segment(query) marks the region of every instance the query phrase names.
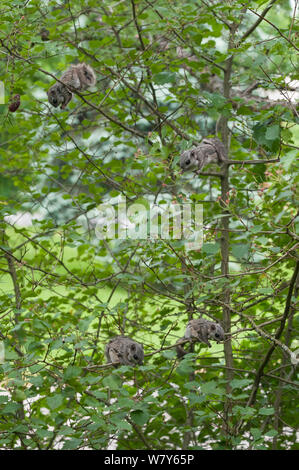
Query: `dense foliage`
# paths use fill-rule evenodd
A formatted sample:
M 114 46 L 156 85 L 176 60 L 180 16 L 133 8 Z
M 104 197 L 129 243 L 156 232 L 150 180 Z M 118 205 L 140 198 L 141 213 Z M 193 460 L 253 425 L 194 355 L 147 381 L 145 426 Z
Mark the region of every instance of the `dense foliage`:
M 0 335 L 2 358 L 0 369 L 0 449 L 294 449 L 296 444 L 296 401 L 299 387 L 296 380 L 298 320 L 295 316 L 299 283 L 298 234 L 298 108 L 298 26 L 294 1 L 151 0 L 1 1 L 0 70 L 5 92 L 5 104 L 0 105 L 1 133 L 0 138 Z M 203 205 L 203 248 L 186 251 L 185 240 L 163 237 L 100 239 L 97 229 L 104 224 L 99 204 L 123 202 L 129 208 L 135 203 L 162 207 L 167 203 Z M 75 94 L 71 102 L 63 111 L 48 104 L 46 91 L 71 63 L 88 62 L 97 73 L 96 87 Z M 180 153 L 207 137 L 219 136 L 229 151 L 228 164 L 207 166 L 201 174 L 181 173 L 179 166 Z M 182 335 L 187 320 L 201 316 L 220 322 L 226 331 L 225 344 L 195 344 L 182 361 L 177 360 L 174 345 Z M 105 364 L 104 346 L 114 334 L 125 334 L 144 344 L 145 356 L 144 366 L 114 368 Z

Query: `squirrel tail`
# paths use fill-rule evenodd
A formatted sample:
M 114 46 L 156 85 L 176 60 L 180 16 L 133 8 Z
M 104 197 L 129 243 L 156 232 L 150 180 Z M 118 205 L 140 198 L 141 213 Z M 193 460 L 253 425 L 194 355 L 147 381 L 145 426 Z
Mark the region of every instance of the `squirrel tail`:
M 184 349 L 181 343 L 185 338 L 182 338 L 178 340 L 176 344 L 177 345 L 176 348 L 177 355 L 178 359 L 182 359 L 187 353 Z

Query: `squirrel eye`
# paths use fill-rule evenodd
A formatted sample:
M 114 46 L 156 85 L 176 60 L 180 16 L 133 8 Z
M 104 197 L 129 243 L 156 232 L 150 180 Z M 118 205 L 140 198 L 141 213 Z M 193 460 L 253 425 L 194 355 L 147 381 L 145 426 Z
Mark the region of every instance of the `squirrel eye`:
M 190 159 L 189 159 L 185 162 L 187 166 L 188 165 L 190 164 Z
M 215 337 L 218 338 L 220 335 L 217 333 L 215 333 Z
M 137 361 L 139 359 L 137 355 L 136 354 L 132 357 Z

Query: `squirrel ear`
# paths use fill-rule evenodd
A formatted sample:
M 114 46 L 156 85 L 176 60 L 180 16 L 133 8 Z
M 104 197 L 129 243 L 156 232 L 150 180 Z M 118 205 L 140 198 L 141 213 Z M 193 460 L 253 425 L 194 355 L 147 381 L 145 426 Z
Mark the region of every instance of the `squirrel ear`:
M 131 350 L 134 351 L 136 350 L 136 345 L 134 344 L 131 345 Z
M 211 330 L 215 330 L 216 328 L 216 327 L 213 323 L 211 326 Z

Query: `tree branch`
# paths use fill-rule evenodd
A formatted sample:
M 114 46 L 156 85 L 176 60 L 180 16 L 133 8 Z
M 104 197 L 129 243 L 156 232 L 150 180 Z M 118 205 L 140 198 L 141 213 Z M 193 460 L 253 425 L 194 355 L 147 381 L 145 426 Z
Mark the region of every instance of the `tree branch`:
M 266 22 L 274 28 L 282 38 L 284 38 L 292 47 L 298 51 L 299 51 L 299 48 L 287 37 L 280 31 L 280 29 L 271 22 L 264 17 L 262 18 L 257 12 L 250 8 L 247 9 L 250 11 L 261 19 L 261 21 L 265 21 Z
M 261 379 L 264 374 L 264 370 L 270 359 L 277 345 L 274 341 L 273 343 L 267 352 L 258 369 L 256 372 L 256 376 L 249 399 L 246 406 L 252 406 L 255 402 L 257 394 Z M 297 278 L 299 270 L 299 261 L 297 261 L 292 278 L 291 279 L 287 297 L 286 302 L 284 313 L 280 325 L 277 330 L 274 337 L 277 341 L 283 332 L 285 325 L 286 321 L 288 317 L 291 306 L 291 301 L 294 288 Z
M 272 7 L 277 0 L 271 0 L 271 1 L 261 14 L 258 20 L 244 33 L 239 42 L 239 45 L 254 31 L 263 20 L 266 15 L 268 12 Z

